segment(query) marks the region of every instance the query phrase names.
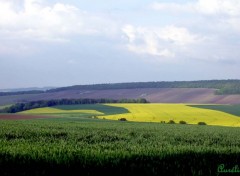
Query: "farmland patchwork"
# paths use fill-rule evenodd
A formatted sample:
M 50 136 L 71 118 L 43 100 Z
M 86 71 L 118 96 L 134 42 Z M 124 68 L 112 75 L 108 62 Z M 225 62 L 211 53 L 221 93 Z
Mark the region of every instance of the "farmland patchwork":
M 205 105 L 171 104 L 104 104 L 106 105 L 98 104 L 95 105 L 79 105 L 61 106 L 57 106 L 49 108 L 41 108 L 20 112 L 23 114 L 53 115 L 70 116 L 82 116 L 82 115 L 100 118 L 102 119 L 117 120 L 125 118 L 127 121 L 146 122 L 159 122 L 166 123 L 170 121 L 174 121 L 176 123 L 183 121 L 189 124 L 197 124 L 202 121 L 208 125 L 229 126 L 236 127 L 240 126 L 240 118 L 239 105 Z
M 5 175 L 105 175 L 212 175 L 217 175 L 217 169 L 220 164 L 227 164 L 234 165 L 240 161 L 240 145 L 239 128 L 232 128 L 232 126 L 237 127 L 240 120 L 237 107 L 233 106 L 172 104 L 96 104 L 92 105 L 74 105 L 58 106 L 34 109 L 15 114 L 6 114 L 0 116 L 12 116 L 13 119 L 30 117 L 28 120 L 1 120 L 0 127 L 0 174 Z M 173 121 L 177 123 L 181 121 L 190 124 L 196 124 L 199 122 L 204 122 L 208 125 L 195 125 L 162 124 L 164 120 L 166 122 Z M 118 120 L 124 118 L 128 121 L 123 122 Z M 141 123 L 143 122 L 159 122 L 157 123 Z

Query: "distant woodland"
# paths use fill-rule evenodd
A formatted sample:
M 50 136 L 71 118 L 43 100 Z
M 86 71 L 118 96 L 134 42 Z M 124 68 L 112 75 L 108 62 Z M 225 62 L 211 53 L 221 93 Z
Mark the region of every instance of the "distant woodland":
M 188 81 L 160 82 L 142 82 L 120 83 L 103 84 L 83 85 L 78 85 L 66 87 L 62 87 L 45 91 L 32 91 L 10 92 L 0 92 L 0 96 L 18 95 L 25 94 L 30 94 L 49 93 L 72 90 L 101 90 L 122 89 L 128 89 L 149 88 L 209 88 L 216 89 L 215 93 L 220 95 L 227 94 L 240 94 L 240 80 L 204 80 L 202 81 Z
M 24 91 L 10 92 L 0 92 L 0 96 L 4 96 L 17 95 L 32 94 L 36 94 L 45 93 L 45 91 L 36 90 L 33 90 L 29 91 Z
M 203 81 L 184 81 L 164 82 L 143 82 L 123 83 L 105 84 L 85 85 L 78 85 L 67 87 L 63 87 L 49 90 L 46 92 L 55 92 L 67 90 L 96 90 L 117 89 L 127 89 L 148 88 L 210 88 L 217 89 L 215 94 L 240 94 L 240 80 L 205 80 Z
M 0 113 L 15 113 L 27 110 L 38 108 L 48 107 L 60 105 L 70 105 L 85 104 L 89 104 L 108 103 L 148 103 L 146 99 L 141 98 L 139 99 L 123 99 L 119 100 L 107 99 L 69 99 L 51 100 L 43 100 L 35 101 L 24 103 L 18 103 L 13 105 L 9 107 L 3 108 L 5 109 L 0 110 Z

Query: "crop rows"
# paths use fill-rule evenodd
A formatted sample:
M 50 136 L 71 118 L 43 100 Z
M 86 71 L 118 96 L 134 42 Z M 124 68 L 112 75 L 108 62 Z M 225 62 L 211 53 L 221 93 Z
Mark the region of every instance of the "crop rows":
M 157 124 L 149 123 L 118 122 L 99 120 L 71 120 L 62 118 L 62 122 L 57 119 L 46 120 L 12 121 L 1 121 L 0 126 L 0 173 L 7 174 L 30 175 L 81 175 L 79 174 L 92 175 L 102 173 L 110 175 L 157 175 L 161 174 L 196 175 L 216 175 L 218 164 L 225 163 L 236 164 L 240 158 L 240 145 L 239 128 L 217 127 L 206 126 L 186 125 Z

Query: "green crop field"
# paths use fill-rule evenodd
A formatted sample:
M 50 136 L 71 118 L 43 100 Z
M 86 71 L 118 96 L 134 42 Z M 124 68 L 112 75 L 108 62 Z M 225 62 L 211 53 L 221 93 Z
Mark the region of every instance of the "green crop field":
M 10 107 L 12 105 L 3 105 L 5 106 L 0 106 L 0 109 L 3 109 L 7 107 Z
M 231 114 L 236 116 L 240 116 L 240 105 L 189 105 L 192 107 L 207 109 L 215 110 L 220 111 Z
M 110 105 L 97 104 L 91 105 L 65 105 L 50 107 L 40 108 L 24 111 L 19 113 L 19 114 L 32 115 L 45 115 L 49 116 L 66 117 L 95 117 L 105 115 L 110 115 L 127 113 L 130 112 L 126 109 L 121 107 L 108 106 Z
M 197 105 L 175 104 L 97 104 L 93 105 L 74 105 L 58 106 L 34 109 L 18 113 L 22 115 L 41 115 L 52 116 L 55 118 L 48 118 L 25 120 L 0 120 L 0 175 L 94 175 L 98 174 L 113 175 L 216 175 L 221 174 L 219 168 L 223 164 L 229 169 L 239 164 L 240 158 L 240 128 L 224 127 L 225 126 L 239 126 L 239 105 Z M 148 123 L 153 122 L 169 121 L 173 120 L 178 124 L 180 120 L 185 121 L 190 125 L 154 123 Z M 199 122 L 204 122 L 208 125 L 191 125 Z M 128 121 L 118 121 L 119 118 L 126 118 Z
M 65 110 L 54 108 L 46 107 L 44 108 L 39 108 L 26 111 L 18 113 L 20 114 L 31 115 L 45 115 L 50 116 L 65 117 L 78 117 L 83 116 L 90 117 L 99 115 L 103 115 L 104 114 L 100 112 L 95 110 L 83 110 L 79 109 L 75 110 Z
M 21 112 L 24 114 L 34 114 L 65 115 L 79 116 L 85 113 L 85 115 L 93 116 L 104 119 L 115 120 L 125 118 L 129 121 L 144 122 L 168 122 L 171 120 L 177 123 L 184 121 L 188 124 L 197 124 L 200 122 L 204 122 L 208 125 L 228 126 L 235 127 L 240 127 L 240 110 L 239 105 L 198 105 L 176 104 L 106 104 L 104 105 L 100 104 L 95 105 L 81 105 L 61 106 L 57 106 L 49 108 L 42 108 L 25 111 Z
M 112 121 L 78 117 L 80 118 L 58 118 L 10 121 L 1 120 L 0 127 L 0 171 L 1 175 L 94 175 L 98 174 L 113 175 L 217 175 L 219 164 L 224 164 L 229 167 L 234 166 L 239 163 L 240 155 L 240 128 L 207 126 L 149 123 Z

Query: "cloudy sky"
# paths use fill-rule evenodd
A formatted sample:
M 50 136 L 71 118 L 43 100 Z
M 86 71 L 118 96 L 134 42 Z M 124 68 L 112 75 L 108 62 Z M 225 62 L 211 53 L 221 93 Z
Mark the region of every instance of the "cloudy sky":
M 0 88 L 4 88 L 56 86 L 66 86 L 80 84 L 87 84 L 121 82 L 152 81 L 195 80 L 218 79 L 240 79 L 240 0 L 234 0 L 124 0 L 118 1 L 112 0 L 0 0 Z

